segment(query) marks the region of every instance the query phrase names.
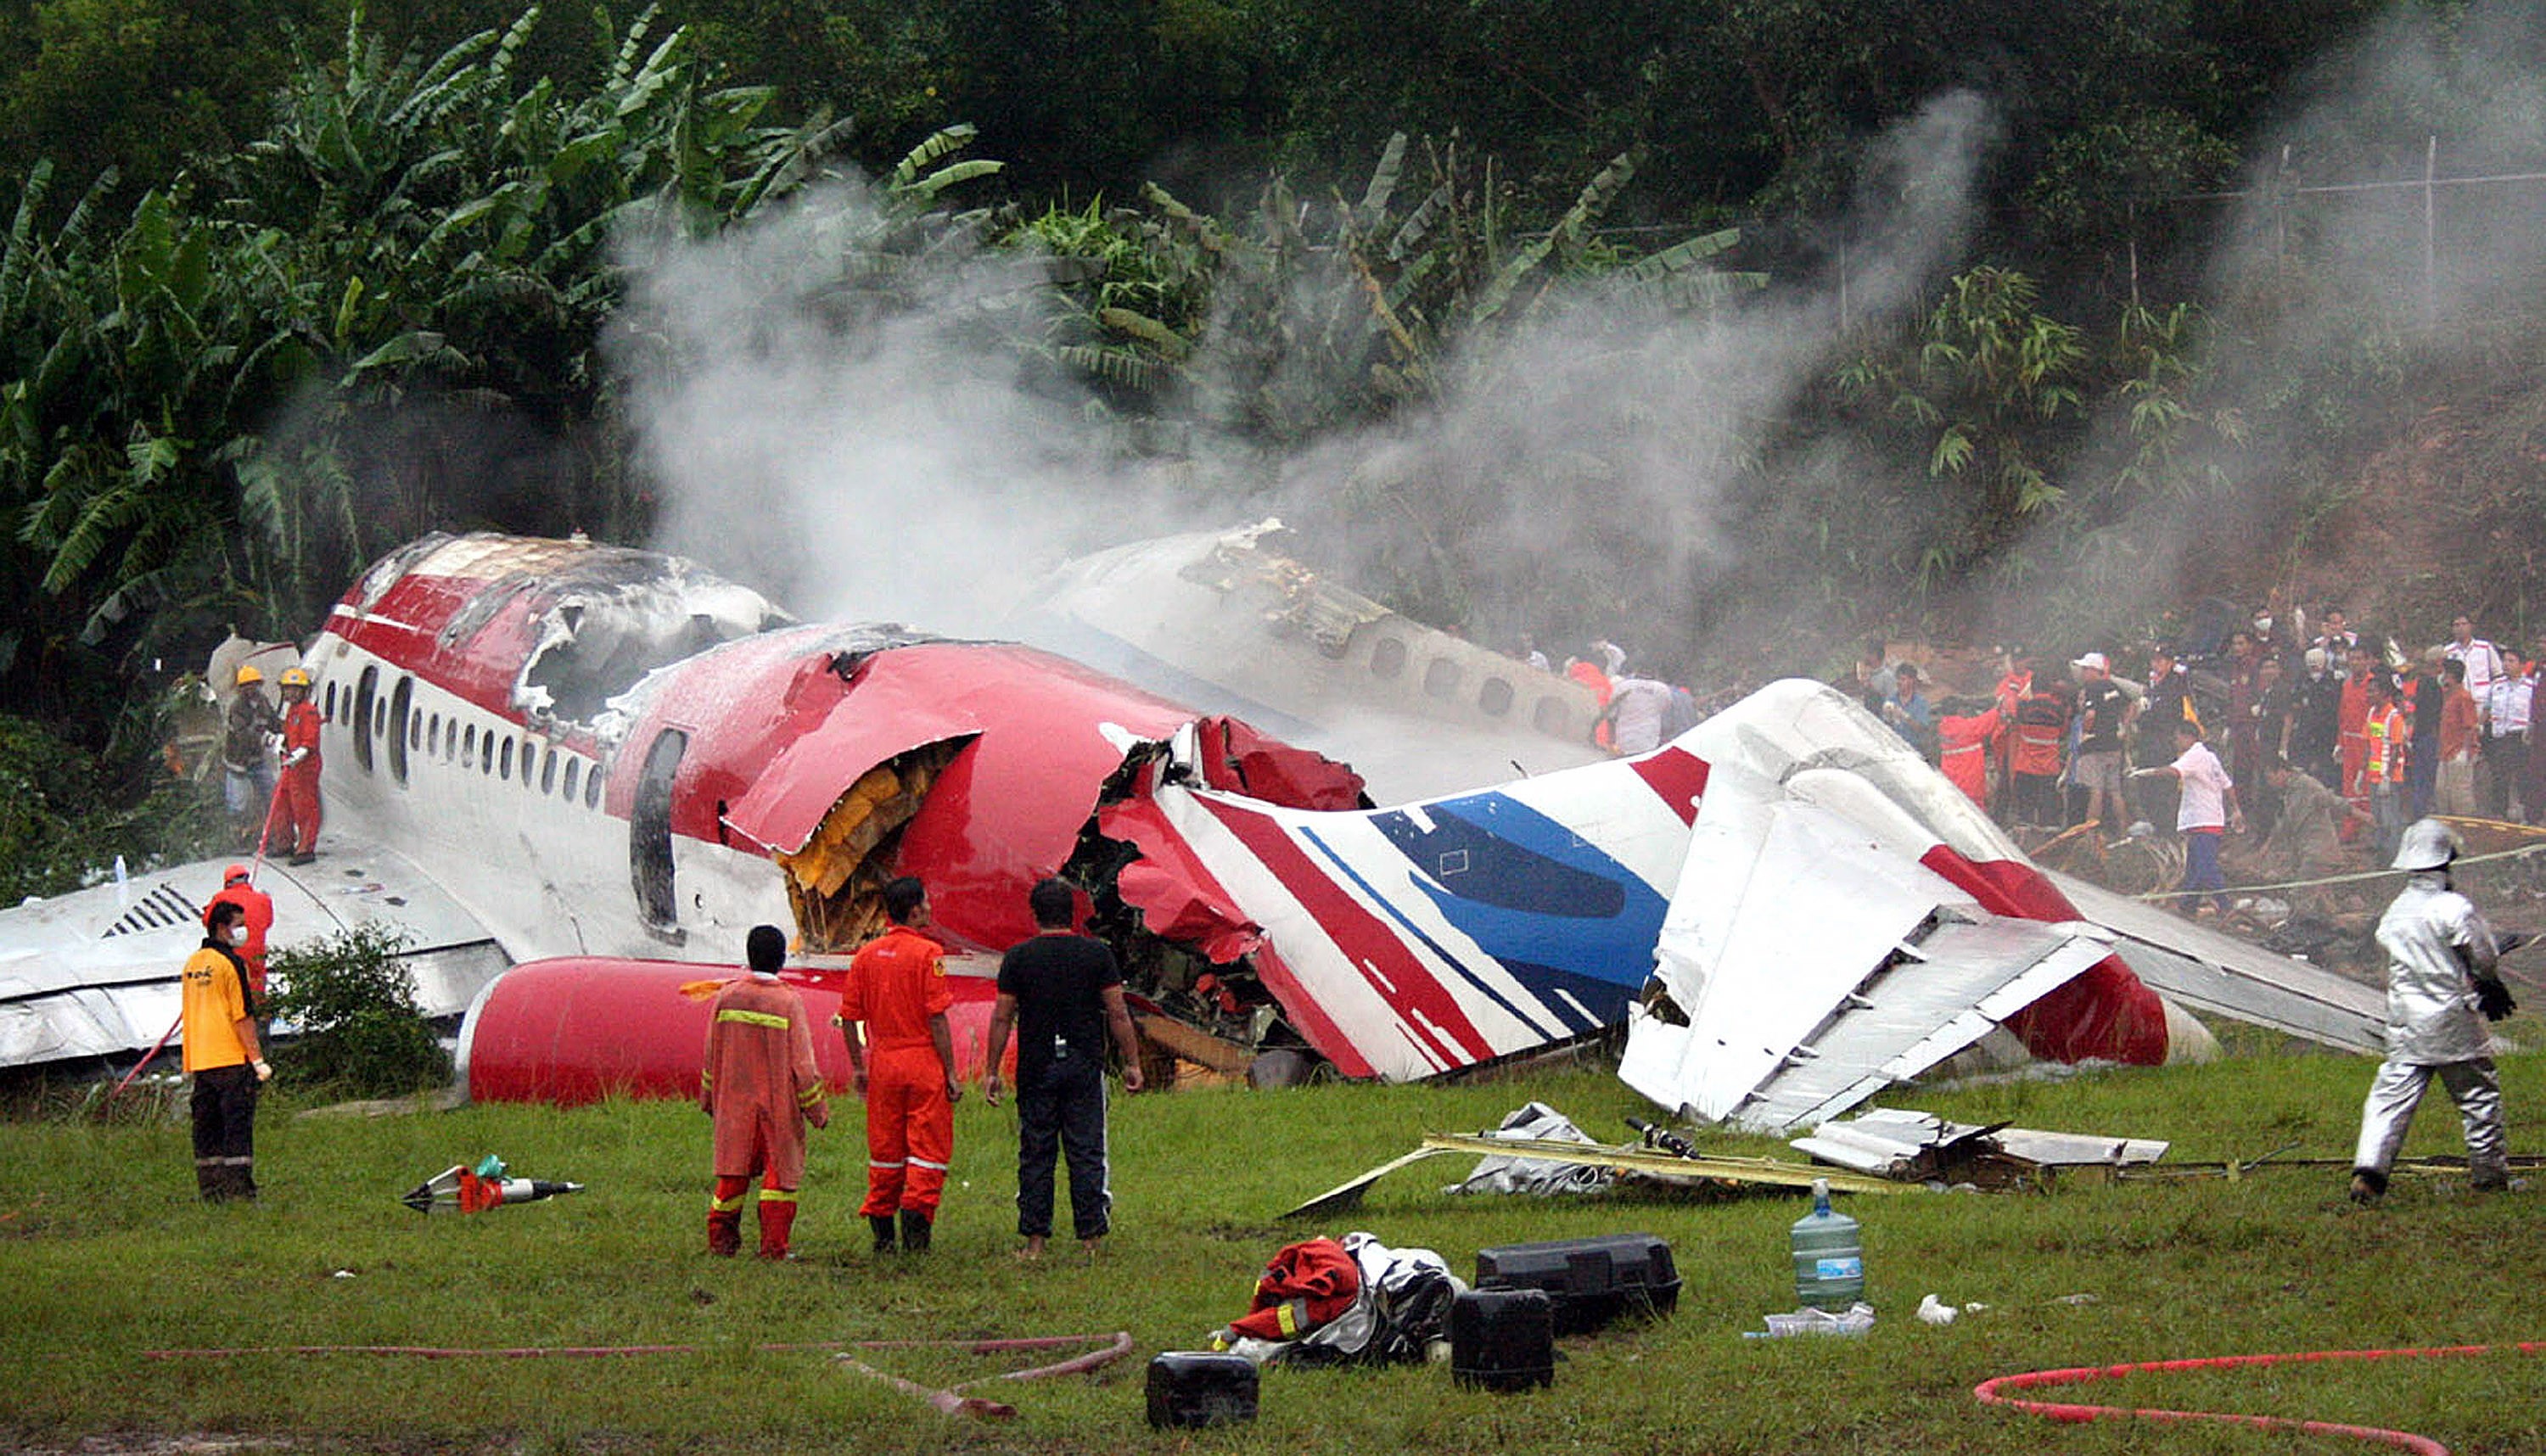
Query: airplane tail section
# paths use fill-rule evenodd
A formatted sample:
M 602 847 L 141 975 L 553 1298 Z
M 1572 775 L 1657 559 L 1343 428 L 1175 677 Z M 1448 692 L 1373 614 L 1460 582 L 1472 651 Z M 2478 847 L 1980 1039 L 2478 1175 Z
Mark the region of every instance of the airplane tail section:
M 1484 791 L 1388 809 L 1326 812 L 1282 809 L 1236 795 L 1160 782 L 1101 810 L 1099 830 L 1142 854 L 1118 879 L 1118 890 L 1150 927 L 1225 963 L 1245 957 L 1310 1046 L 1349 1074 L 1415 1079 L 1615 1025 L 1643 983 L 1705 782 L 1705 765 L 1683 749 L 1667 748 L 1642 758 L 1586 766 Z

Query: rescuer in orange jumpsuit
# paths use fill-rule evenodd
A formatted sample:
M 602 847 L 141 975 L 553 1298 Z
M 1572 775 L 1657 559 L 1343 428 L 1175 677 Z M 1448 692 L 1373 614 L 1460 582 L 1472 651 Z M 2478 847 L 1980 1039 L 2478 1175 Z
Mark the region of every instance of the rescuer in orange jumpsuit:
M 921 932 L 930 922 L 924 889 L 917 879 L 904 876 L 887 884 L 882 899 L 892 927 L 857 952 L 848 971 L 839 1016 L 856 1089 L 867 1099 L 870 1190 L 861 1212 L 868 1219 L 878 1254 L 894 1251 L 896 1214 L 901 1251 L 926 1251 L 952 1153 L 952 1105 L 961 1098 L 947 1014 L 952 1001 L 939 943 Z
M 205 923 L 209 931 L 215 906 L 236 902 L 244 912 L 247 937 L 236 949 L 246 968 L 249 987 L 256 1002 L 262 1004 L 266 996 L 268 936 L 275 916 L 271 897 L 254 887 L 248 865 L 233 863 L 223 870 L 223 888 L 205 904 Z
M 1980 713 L 1950 715 L 1940 718 L 1937 725 L 1940 746 L 1939 766 L 1945 777 L 1982 809 L 1989 809 L 1986 751 L 2006 715 L 2001 704 L 1994 704 Z
M 319 754 L 321 716 L 309 699 L 310 677 L 304 668 L 286 669 L 280 678 L 284 702 L 282 769 L 279 788 L 266 827 L 267 839 L 278 849 L 291 848 L 289 864 L 303 865 L 313 861 L 320 824 L 319 777 L 321 764 Z
M 701 1084 L 701 1105 L 714 1119 L 715 1187 L 708 1217 L 709 1252 L 726 1257 L 739 1252 L 741 1207 L 754 1175 L 764 1175 L 758 1206 L 760 1258 L 786 1258 L 806 1162 L 806 1124 L 827 1127 L 828 1107 L 802 996 L 776 977 L 786 955 L 786 935 L 775 926 L 759 925 L 748 933 L 746 948 L 751 975 L 725 985 L 713 1001 Z
M 2365 725 L 2369 714 L 2369 680 L 2374 667 L 2368 649 L 2354 645 L 2346 655 L 2347 668 L 2337 699 L 2337 723 L 2340 781 L 2335 787 L 2359 815 L 2368 816 L 2370 809 L 2370 791 L 2363 772 L 2368 752 Z M 2346 819 L 2342 827 L 2343 838 L 2348 841 L 2358 819 Z

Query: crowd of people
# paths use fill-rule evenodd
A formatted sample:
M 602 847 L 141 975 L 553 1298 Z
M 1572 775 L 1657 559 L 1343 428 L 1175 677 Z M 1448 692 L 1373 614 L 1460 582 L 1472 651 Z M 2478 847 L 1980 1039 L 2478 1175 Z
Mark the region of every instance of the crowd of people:
M 2318 630 L 2275 631 L 2274 614 L 2260 610 L 2195 658 L 2165 640 L 2148 643 L 2145 674 L 2120 674 L 2105 651 L 2091 649 L 2052 670 L 2020 647 L 2001 652 L 1995 686 L 1984 697 L 1934 701 L 1913 664 L 1885 662 L 1885 642 L 1870 642 L 1845 684 L 1983 807 L 2007 825 L 2052 831 L 2081 824 L 2185 835 L 2188 891 L 2216 894 L 2222 837 L 2253 830 L 2242 848 L 2258 870 L 2293 875 L 2347 867 L 2358 844 L 2391 859 L 2407 824 L 2427 814 L 2546 820 L 2546 730 L 2530 731 L 2546 636 L 2531 655 L 2477 635 L 2472 617 L 2457 616 L 2447 639 L 2416 653 L 2353 630 L 2340 606 L 2326 606 Z

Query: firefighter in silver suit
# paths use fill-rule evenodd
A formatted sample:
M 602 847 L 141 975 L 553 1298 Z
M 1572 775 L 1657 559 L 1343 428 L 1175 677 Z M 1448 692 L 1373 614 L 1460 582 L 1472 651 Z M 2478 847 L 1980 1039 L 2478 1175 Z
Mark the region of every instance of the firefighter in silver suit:
M 2439 819 L 2424 817 L 2404 830 L 2392 868 L 2414 872 L 2377 926 L 2376 937 L 2390 958 L 2386 1056 L 2365 1101 L 2350 1189 L 2353 1200 L 2370 1203 L 2381 1196 L 2417 1106 L 2435 1074 L 2456 1104 L 2463 1120 L 2472 1185 L 2481 1191 L 2507 1187 L 2506 1140 L 2502 1094 L 2485 1020 L 2500 1020 L 2513 1009 L 2511 997 L 2497 974 L 2498 942 L 2481 912 L 2452 887 L 2449 867 L 2460 849 L 2456 833 Z

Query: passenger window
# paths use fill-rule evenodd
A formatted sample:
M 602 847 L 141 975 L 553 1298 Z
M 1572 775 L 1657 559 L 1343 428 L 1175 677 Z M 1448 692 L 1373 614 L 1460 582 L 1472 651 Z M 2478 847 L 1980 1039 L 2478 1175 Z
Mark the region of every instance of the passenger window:
M 402 788 L 408 783 L 408 748 L 415 731 L 415 722 L 411 711 L 413 684 L 412 676 L 401 675 L 384 710 L 390 725 L 386 743 L 392 779 Z
M 352 744 L 358 765 L 367 773 L 372 772 L 374 760 L 375 708 L 384 707 L 377 701 L 378 666 L 366 665 L 359 676 L 351 710 Z
M 514 756 L 515 740 L 508 734 L 502 741 L 500 753 L 498 776 L 508 782 L 511 778 Z
M 476 728 L 472 725 L 467 728 L 461 763 L 464 768 L 474 765 L 476 757 Z
M 552 745 L 544 756 L 540 787 L 540 791 L 545 795 L 553 793 L 557 774 L 559 754 Z
M 601 765 L 595 764 L 587 774 L 585 780 L 584 804 L 587 809 L 598 809 L 603 787 L 603 775 Z
M 1393 638 L 1383 638 L 1374 644 L 1370 661 L 1370 669 L 1374 676 L 1384 679 L 1394 679 L 1402 670 L 1406 656 L 1406 650 L 1402 642 Z
M 1485 712 L 1492 716 L 1501 717 L 1507 714 L 1514 700 L 1514 692 L 1510 682 L 1500 677 L 1488 677 L 1481 687 L 1477 705 Z
M 579 784 L 580 766 L 579 758 L 567 757 L 564 767 L 561 798 L 570 804 L 577 796 Z
M 1553 735 L 1564 736 L 1569 717 L 1564 702 L 1555 696 L 1547 696 L 1540 699 L 1533 713 L 1533 727 L 1539 731 Z
M 337 722 L 337 696 L 336 685 L 331 681 L 325 685 L 323 717 L 330 724 Z
M 1424 690 L 1428 696 L 1447 698 L 1457 692 L 1462 676 L 1462 669 L 1456 661 L 1446 657 L 1433 659 L 1427 667 L 1424 679 Z
M 425 741 L 427 753 L 447 753 L 442 737 L 442 723 L 437 712 L 428 716 L 426 728 Z

